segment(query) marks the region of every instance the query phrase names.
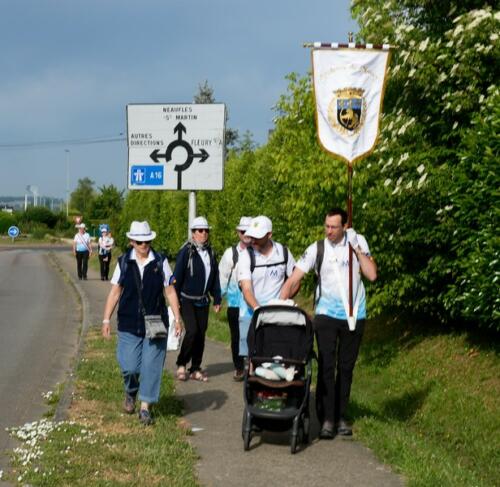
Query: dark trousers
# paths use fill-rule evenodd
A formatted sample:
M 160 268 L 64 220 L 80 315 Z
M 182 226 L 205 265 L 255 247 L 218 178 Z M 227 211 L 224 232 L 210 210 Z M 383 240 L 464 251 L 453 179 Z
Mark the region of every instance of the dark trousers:
M 243 357 L 239 355 L 239 309 L 238 307 L 227 307 L 227 317 L 230 330 L 231 340 L 231 348 L 233 364 L 236 370 L 244 370 L 244 361 Z
M 358 355 L 364 328 L 365 320 L 357 320 L 355 331 L 350 331 L 346 320 L 337 320 L 324 315 L 318 315 L 314 317 L 313 323 L 318 347 L 318 371 L 316 395 L 316 406 L 318 418 L 321 424 L 326 420 L 336 422 L 341 418 L 344 418 L 348 405 L 353 375 L 353 371 Z
M 88 262 L 89 256 L 89 251 L 76 251 L 77 269 L 78 278 L 80 279 L 84 278 L 85 280 L 87 277 Z
M 181 297 L 181 313 L 184 323 L 186 331 L 178 357 L 176 362 L 177 366 L 186 366 L 191 360 L 191 366 L 188 372 L 194 372 L 200 370 L 202 361 L 205 343 L 205 336 L 208 324 L 209 306 L 195 306 L 193 301 Z
M 106 255 L 99 255 L 100 269 L 101 279 L 109 280 L 109 272 L 111 257 L 111 253 L 110 253 Z

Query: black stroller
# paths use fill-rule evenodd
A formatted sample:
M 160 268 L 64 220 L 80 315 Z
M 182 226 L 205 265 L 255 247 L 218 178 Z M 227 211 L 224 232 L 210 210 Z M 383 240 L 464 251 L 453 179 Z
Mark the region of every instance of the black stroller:
M 269 305 L 258 308 L 252 318 L 248 334 L 249 363 L 244 382 L 244 396 L 245 406 L 242 425 L 242 433 L 245 450 L 249 450 L 253 432 L 262 430 L 275 431 L 290 431 L 291 454 L 295 453 L 299 444 L 309 442 L 310 415 L 309 410 L 309 397 L 313 351 L 313 334 L 311 321 L 303 310 L 296 307 L 281 305 Z

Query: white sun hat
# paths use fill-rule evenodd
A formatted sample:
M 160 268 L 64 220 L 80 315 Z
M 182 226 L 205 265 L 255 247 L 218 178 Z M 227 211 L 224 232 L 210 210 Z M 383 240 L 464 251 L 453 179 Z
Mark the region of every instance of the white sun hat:
M 208 225 L 208 222 L 206 218 L 201 216 L 197 216 L 199 217 L 194 218 L 191 224 L 190 228 L 191 230 L 200 229 L 208 229 L 212 228 Z
M 84 228 L 82 229 L 86 228 L 86 227 L 85 223 L 81 222 L 83 223 L 79 223 L 75 225 L 75 228 L 79 228 L 77 229 Z
M 246 236 L 255 238 L 259 239 L 264 237 L 267 233 L 272 232 L 272 221 L 267 217 L 262 215 L 256 217 L 252 219 L 249 227 L 245 233 Z
M 242 218 L 241 216 L 239 223 L 236 228 L 236 230 L 246 232 L 246 231 L 250 225 L 252 219 L 251 217 L 243 216 Z
M 130 227 L 130 231 L 125 234 L 130 240 L 141 241 L 139 242 L 149 241 L 153 240 L 156 236 L 156 232 L 151 230 L 148 222 L 146 221 L 141 222 L 137 221 L 133 221 Z

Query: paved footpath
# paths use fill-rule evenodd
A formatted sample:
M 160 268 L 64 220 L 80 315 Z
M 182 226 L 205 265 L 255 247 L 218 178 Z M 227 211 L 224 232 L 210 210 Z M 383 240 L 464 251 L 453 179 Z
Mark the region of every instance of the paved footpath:
M 190 381 L 176 383 L 176 394 L 184 402 L 185 419 L 191 426 L 194 434 L 189 438 L 198 453 L 197 473 L 202 485 L 208 487 L 230 487 L 260 485 L 286 486 L 290 487 L 307 485 L 324 486 L 388 487 L 404 485 L 404 480 L 378 461 L 369 449 L 356 441 L 337 438 L 332 441 L 317 441 L 318 425 L 313 417 L 311 429 L 312 443 L 292 456 L 287 434 L 266 434 L 262 438 L 256 435 L 252 440 L 250 451 L 244 452 L 241 431 L 243 408 L 243 385 L 232 380 L 232 366 L 229 347 L 207 339 L 203 365 L 209 374 L 209 381 L 205 383 Z M 101 324 L 104 303 L 110 284 L 101 281 L 97 272 L 89 269 L 89 281 L 75 281 L 76 267 L 73 255 L 58 253 L 56 258 L 72 277 L 88 305 L 83 307 L 89 315 L 83 318 L 91 325 Z M 176 352 L 168 352 L 166 367 L 172 374 L 175 370 Z

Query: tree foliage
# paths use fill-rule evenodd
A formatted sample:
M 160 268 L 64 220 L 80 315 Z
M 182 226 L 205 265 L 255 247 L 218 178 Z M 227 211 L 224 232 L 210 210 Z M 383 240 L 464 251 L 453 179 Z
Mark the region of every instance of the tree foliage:
M 353 11 L 361 27 L 360 36 L 370 42 L 387 42 L 398 46 L 394 53 L 385 103 L 381 137 L 376 152 L 362 168 L 362 218 L 379 222 L 373 249 L 379 260 L 381 275 L 372 304 L 379 310 L 396 307 L 436 316 L 443 320 L 458 319 L 475 321 L 483 326 L 499 328 L 498 297 L 494 289 L 500 270 L 498 263 L 498 139 L 498 36 L 499 14 L 482 1 L 455 1 L 433 2 L 407 0 L 396 2 L 355 2 Z
M 78 210 L 81 214 L 87 215 L 91 207 L 96 196 L 94 185 L 96 183 L 86 176 L 85 178 L 79 180 L 76 189 L 71 193 L 70 198 L 70 204 L 71 208 Z
M 108 186 L 105 185 L 98 188 L 99 193 L 92 201 L 89 211 L 89 217 L 92 219 L 103 220 L 111 220 L 116 221 L 123 207 L 124 199 L 124 190 L 120 190 L 112 184 Z

